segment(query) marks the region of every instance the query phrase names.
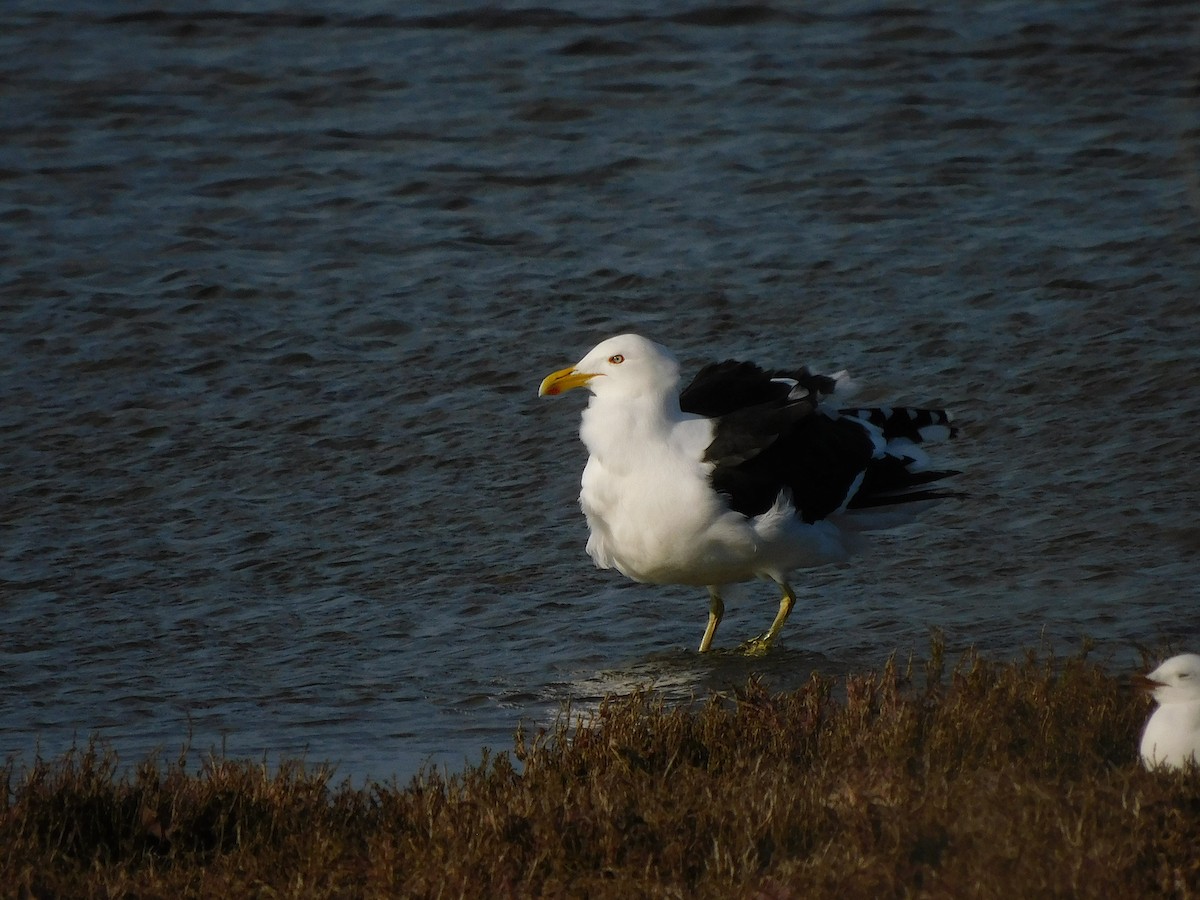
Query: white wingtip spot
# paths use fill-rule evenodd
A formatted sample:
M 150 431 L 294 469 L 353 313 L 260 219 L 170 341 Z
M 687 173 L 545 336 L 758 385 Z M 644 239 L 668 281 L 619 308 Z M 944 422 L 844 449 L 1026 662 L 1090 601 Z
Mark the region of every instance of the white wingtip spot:
M 950 426 L 943 424 L 933 424 L 918 429 L 918 434 L 922 441 L 932 442 L 947 440 L 951 437 L 951 430 Z

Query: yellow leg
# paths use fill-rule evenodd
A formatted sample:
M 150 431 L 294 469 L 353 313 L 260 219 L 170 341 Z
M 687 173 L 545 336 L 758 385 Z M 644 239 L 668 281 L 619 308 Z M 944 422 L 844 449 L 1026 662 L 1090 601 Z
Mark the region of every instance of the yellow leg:
M 739 649 L 748 655 L 758 656 L 766 653 L 782 629 L 795 603 L 795 593 L 789 584 L 783 581 L 780 585 L 783 591 L 778 612 L 770 627 L 766 633 L 743 644 Z
M 702 653 L 709 651 L 714 634 L 724 614 L 724 606 L 723 601 L 717 589 L 710 586 L 709 591 L 710 597 L 709 616 L 707 625 L 698 651 Z
M 767 633 L 763 638 L 769 645 L 774 640 L 784 625 L 795 603 L 795 595 L 793 589 L 785 582 L 780 585 L 784 591 L 777 614 Z

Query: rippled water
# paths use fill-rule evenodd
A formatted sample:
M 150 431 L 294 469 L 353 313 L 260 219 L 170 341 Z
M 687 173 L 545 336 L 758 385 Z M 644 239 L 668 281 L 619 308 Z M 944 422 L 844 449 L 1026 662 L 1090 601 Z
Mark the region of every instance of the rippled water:
M 1200 299 L 1200 3 L 1155 1 L 705 5 L 704 0 L 513 7 L 345 3 L 318 13 L 261 12 L 265 4 L 9 3 L 0 18 L 0 754 L 54 753 L 96 731 L 130 757 L 183 744 L 250 757 L 305 753 L 351 776 L 406 777 L 427 760 L 457 766 L 485 744 L 504 749 L 518 720 L 547 721 L 561 704 L 653 682 L 675 697 L 736 684 L 757 671 L 778 687 L 925 649 L 930 628 L 996 655 L 1094 637 L 1116 668 L 1135 664 L 1137 646 L 1198 645 Z M 537 382 L 607 335 L 633 328 L 672 345 L 690 369 L 717 355 L 853 371 L 867 398 L 948 405 L 964 433 L 938 460 L 961 468 L 966 500 L 946 504 L 846 566 L 810 573 L 780 649 L 766 660 L 694 655 L 707 610 L 702 590 L 637 586 L 591 567 L 575 496 L 585 454 L 575 435 L 582 398 L 537 402 Z M 764 628 L 776 605 L 765 585 L 731 601 L 718 641 L 727 647 Z

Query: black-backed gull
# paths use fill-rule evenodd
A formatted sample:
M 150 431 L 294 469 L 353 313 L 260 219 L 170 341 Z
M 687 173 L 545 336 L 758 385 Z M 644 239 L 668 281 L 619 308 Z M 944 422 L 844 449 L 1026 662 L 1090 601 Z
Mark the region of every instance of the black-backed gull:
M 844 372 L 832 377 L 813 375 L 805 368 L 767 371 L 752 363 L 729 360 L 705 366 L 681 392 L 679 363 L 667 349 L 643 337 L 627 333 L 601 342 L 577 363 L 546 376 L 538 395 L 551 396 L 585 386 L 592 393 L 579 433 L 590 454 L 582 478 L 580 502 L 591 532 L 586 549 L 599 568 L 614 568 L 640 583 L 706 585 L 710 596 L 708 621 L 699 649 L 708 652 L 724 612 L 722 586 L 759 578 L 775 582 L 783 592 L 778 612 L 767 631 L 741 647 L 748 652 L 764 652 L 775 641 L 795 602 L 791 571 L 846 559 L 862 531 L 906 522 L 922 503 L 950 495 L 934 483 L 955 472 L 930 468 L 920 443 L 954 435 L 945 411 L 908 408 L 830 408 L 821 402 L 848 382 Z

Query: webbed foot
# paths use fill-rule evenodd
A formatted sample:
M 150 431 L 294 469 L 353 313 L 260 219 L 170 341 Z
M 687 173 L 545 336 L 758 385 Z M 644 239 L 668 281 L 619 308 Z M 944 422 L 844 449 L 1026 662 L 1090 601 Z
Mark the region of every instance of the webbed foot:
M 750 657 L 760 657 L 765 656 L 772 646 L 774 642 L 773 636 L 767 633 L 744 642 L 738 646 L 737 652 Z

